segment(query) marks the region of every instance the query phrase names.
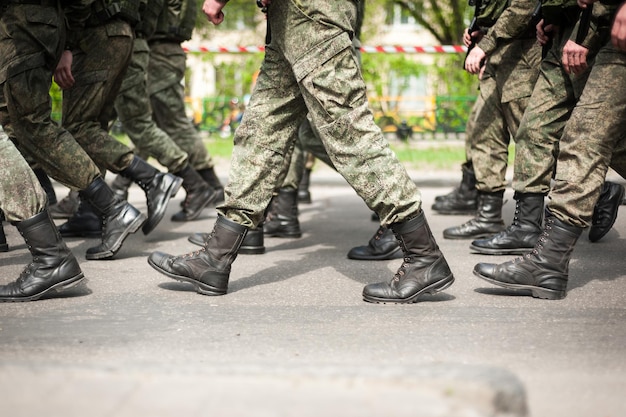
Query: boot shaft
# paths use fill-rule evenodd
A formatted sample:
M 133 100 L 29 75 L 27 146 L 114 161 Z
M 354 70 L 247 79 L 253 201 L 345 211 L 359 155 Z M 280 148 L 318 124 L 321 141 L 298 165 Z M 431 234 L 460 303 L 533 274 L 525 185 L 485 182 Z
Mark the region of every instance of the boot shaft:
M 476 218 L 481 221 L 488 222 L 502 222 L 502 212 L 504 191 L 499 191 L 497 192 L 478 192 L 478 209 Z
M 471 162 L 467 162 L 462 165 L 462 179 L 459 188 L 459 192 L 463 195 L 475 195 L 476 191 L 476 179 L 474 171 Z
M 39 259 L 46 263 L 51 259 L 68 256 L 71 252 L 62 239 L 58 230 L 47 210 L 45 210 L 32 217 L 23 221 L 14 223 L 20 233 L 24 239 L 30 252 L 35 260 Z
M 392 224 L 391 227 L 406 257 L 418 256 L 419 257 L 429 256 L 440 257 L 441 253 L 427 222 L 423 210 L 418 216 L 404 222 Z
M 270 214 L 274 215 L 274 217 L 279 216 L 286 218 L 293 218 L 298 216 L 298 209 L 297 190 L 289 188 L 281 188 L 271 203 Z
M 197 171 L 201 178 L 214 189 L 218 190 L 223 188 L 223 186 L 216 174 L 214 168 L 208 168 Z
M 96 210 L 101 216 L 106 217 L 112 216 L 121 209 L 113 192 L 105 182 L 102 177 L 97 177 L 90 185 L 79 193 L 81 197 L 88 201 Z
M 582 232 L 582 228 L 570 225 L 558 219 L 552 215 L 546 217 L 546 223 L 534 249 L 527 256 L 537 264 L 542 265 L 546 268 L 567 274 L 569 262 L 576 243 Z
M 206 253 L 215 262 L 210 262 L 213 266 L 218 267 L 220 266 L 229 268 L 236 258 L 240 247 L 247 233 L 248 228 L 237 223 L 223 216 L 219 216 L 214 226 L 213 231 L 205 244 Z
M 198 171 L 194 170 L 191 166 L 187 164 L 184 168 L 174 174 L 183 179 L 182 186 L 188 194 L 189 193 L 200 192 L 206 190 L 210 185 L 203 178 Z
M 135 155 L 129 166 L 120 172 L 121 175 L 131 180 L 140 186 L 145 191 L 149 190 L 156 176 L 161 172 L 142 159 L 136 156 Z
M 516 201 L 516 205 L 514 217 L 512 224 L 517 228 L 524 230 L 540 232 L 542 228 L 544 208 L 544 194 L 536 193 L 520 193 L 516 192 L 514 198 Z

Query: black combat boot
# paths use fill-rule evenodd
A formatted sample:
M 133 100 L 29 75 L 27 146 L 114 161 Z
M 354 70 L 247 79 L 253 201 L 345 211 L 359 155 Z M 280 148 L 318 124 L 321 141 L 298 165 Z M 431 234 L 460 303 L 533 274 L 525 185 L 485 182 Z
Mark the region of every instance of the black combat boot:
M 0 209 L 0 252 L 7 252 L 9 251 L 9 247 L 7 242 L 6 237 L 3 226 L 3 221 L 5 220 L 4 215 L 4 214 Z
M 447 195 L 435 197 L 435 203 L 431 206 L 432 210 L 436 211 L 440 214 L 456 215 L 469 214 L 473 214 L 477 211 L 478 205 L 478 192 L 476 189 L 476 179 L 471 162 L 467 162 L 462 165 L 462 179 L 460 185 Z
M 310 182 L 310 176 L 312 169 L 308 168 L 304 168 L 303 173 L 298 189 L 298 202 L 305 204 L 311 204 L 312 202 L 311 195 L 309 190 Z
M 264 240 L 264 235 L 262 227 L 261 223 L 257 228 L 249 229 L 242 243 L 238 252 L 240 254 L 261 254 L 265 253 Z M 203 246 L 211 235 L 210 233 L 203 233 L 197 232 L 188 237 L 188 241 L 199 246 Z
M 384 226 L 380 226 L 375 234 L 370 240 L 367 246 L 358 246 L 351 249 L 347 256 L 349 259 L 362 260 L 388 260 L 402 258 L 404 255 L 400 246 L 392 230 Z
M 483 239 L 473 241 L 470 245 L 470 249 L 475 252 L 483 254 L 496 255 L 522 255 L 530 251 L 535 245 L 542 231 L 542 223 L 544 208 L 544 195 L 535 193 L 517 193 L 516 191 L 514 198 L 516 202 L 515 212 L 512 224 L 508 226 L 505 230 L 493 236 Z
M 161 172 L 137 156 L 135 156 L 129 166 L 120 172 L 121 175 L 130 179 L 141 187 L 144 191 L 147 199 L 148 219 L 143 226 L 142 230 L 145 235 L 149 234 L 158 224 L 162 219 L 166 211 L 169 201 L 177 192 L 184 180 L 172 174 Z
M 102 241 L 100 245 L 88 249 L 86 253 L 86 259 L 95 260 L 110 259 L 118 252 L 128 235 L 136 232 L 147 220 L 146 216 L 126 201 L 116 199 L 113 192 L 104 181 L 101 177 L 98 177 L 85 189 L 80 192 L 81 196 L 87 200 L 100 214 L 102 218 Z
M 66 219 L 70 217 L 75 213 L 78 208 L 79 204 L 79 199 L 77 191 L 70 191 L 67 196 L 63 198 L 55 204 L 49 205 L 48 209 L 51 216 L 55 219 Z
M 123 175 L 117 175 L 113 181 L 110 186 L 117 198 L 123 200 L 128 200 L 129 190 L 132 183 L 132 179 L 124 177 Z
M 102 233 L 102 218 L 99 214 L 89 202 L 82 198 L 80 198 L 79 208 L 68 220 L 59 227 L 59 231 L 62 237 L 99 237 Z
M 592 218 L 592 223 L 589 232 L 588 237 L 591 242 L 597 242 L 609 232 L 616 220 L 619 208 L 624 198 L 625 190 L 623 185 L 606 181 L 603 185 L 598 201 L 595 206 Z
M 83 280 L 84 276 L 76 259 L 64 242 L 59 234 L 55 225 L 47 210 L 40 213 L 26 220 L 14 223 L 24 239 L 33 258 L 32 262 L 25 268 L 17 280 L 8 284 L 0 286 L 0 302 L 34 301 L 51 291 L 61 291 L 77 284 Z
M 173 215 L 171 220 L 175 222 L 182 222 L 191 221 L 197 219 L 205 208 L 215 201 L 217 197 L 217 192 L 202 178 L 203 177 L 188 164 L 181 170 L 175 174 L 183 179 L 182 185 L 187 193 L 186 197 L 182 205 L 181 211 Z
M 211 204 L 218 205 L 223 204 L 225 200 L 224 192 L 224 188 L 222 184 L 216 174 L 213 168 L 207 168 L 197 171 L 200 175 L 209 186 L 214 190 L 216 195 L 214 200 Z
M 400 244 L 404 254 L 404 261 L 393 278 L 388 282 L 383 282 L 366 285 L 363 291 L 364 301 L 380 303 L 415 303 L 420 295 L 426 293 L 434 294 L 447 288 L 454 282 L 454 277 L 430 230 L 422 211 L 417 217 L 404 222 L 391 225 L 393 231 Z
M 561 299 L 565 297 L 568 279 L 568 266 L 572 251 L 582 231 L 582 228 L 572 226 L 559 220 L 552 216 L 547 216 L 543 231 L 532 251 L 519 258 L 500 264 L 479 263 L 474 268 L 475 275 L 489 282 L 505 288 L 530 290 L 533 297 L 545 299 Z
M 33 171 L 39 181 L 47 196 L 49 206 L 53 206 L 53 205 L 57 204 L 57 196 L 51 181 L 49 177 L 45 171 L 41 168 L 34 168 Z
M 503 230 L 505 226 L 502 216 L 503 197 L 504 191 L 493 193 L 479 192 L 478 199 L 479 202 L 476 217 L 459 226 L 444 229 L 443 234 L 444 238 L 449 239 L 473 239 L 491 236 Z
M 174 256 L 159 252 L 152 253 L 148 259 L 148 263 L 158 271 L 174 279 L 193 284 L 198 293 L 206 295 L 222 295 L 226 293 L 232 264 L 236 258 L 240 247 L 246 235 L 247 228 L 220 215 L 215 223 L 213 231 L 201 249 L 195 252 L 179 256 Z
M 301 237 L 301 231 L 298 218 L 297 190 L 289 188 L 281 188 L 273 198 L 270 204 L 263 228 L 265 234 L 274 237 L 280 237 L 297 238 Z

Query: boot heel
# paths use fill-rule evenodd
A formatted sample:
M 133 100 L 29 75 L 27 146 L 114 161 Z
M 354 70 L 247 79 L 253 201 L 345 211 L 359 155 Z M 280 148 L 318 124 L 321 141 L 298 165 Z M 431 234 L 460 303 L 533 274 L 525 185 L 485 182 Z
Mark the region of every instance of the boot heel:
M 549 289 L 539 288 L 531 288 L 531 293 L 533 297 L 542 299 L 557 300 L 564 299 L 566 296 L 566 291 L 558 291 Z
M 453 275 L 451 275 L 435 283 L 424 292 L 430 294 L 435 294 L 444 290 L 451 286 L 454 283 L 455 279 Z
M 54 289 L 58 292 L 60 292 L 66 289 L 71 288 L 78 285 L 79 284 L 84 281 L 86 281 L 84 277 L 84 273 L 81 272 L 81 273 L 69 279 L 58 284 Z

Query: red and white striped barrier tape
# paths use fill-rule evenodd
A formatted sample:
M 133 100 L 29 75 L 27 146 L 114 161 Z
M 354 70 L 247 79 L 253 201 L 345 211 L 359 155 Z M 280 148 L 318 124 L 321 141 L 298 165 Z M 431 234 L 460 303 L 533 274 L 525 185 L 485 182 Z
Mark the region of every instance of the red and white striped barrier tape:
M 401 54 L 431 54 L 454 53 L 465 53 L 467 49 L 464 45 L 442 45 L 440 46 L 363 46 L 360 48 L 361 52 L 366 53 Z M 187 46 L 183 46 L 184 50 L 189 53 L 260 53 L 264 52 L 264 46 L 237 46 L 233 47 L 213 46 L 199 46 L 193 47 Z

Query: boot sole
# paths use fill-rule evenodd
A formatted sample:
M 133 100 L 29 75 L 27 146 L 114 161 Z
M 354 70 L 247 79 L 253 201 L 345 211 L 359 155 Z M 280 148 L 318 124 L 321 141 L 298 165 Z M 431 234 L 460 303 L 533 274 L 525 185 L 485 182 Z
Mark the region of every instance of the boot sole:
M 455 280 L 453 275 L 450 275 L 445 278 L 434 283 L 424 288 L 415 294 L 410 297 L 403 299 L 391 299 L 375 297 L 363 295 L 363 300 L 371 303 L 383 303 L 408 304 L 417 302 L 418 297 L 423 294 L 435 294 L 444 290 L 451 286 Z
M 165 201 L 163 205 L 161 210 L 157 213 L 150 219 L 144 223 L 142 230 L 143 234 L 146 235 L 153 231 L 163 218 L 166 212 L 170 199 L 177 193 L 181 186 L 183 182 L 182 178 L 176 177 L 172 182 L 165 195 L 164 199 Z
M 271 237 L 282 238 L 300 238 L 302 237 L 302 233 L 265 233 L 264 231 L 265 236 Z
M 35 301 L 39 299 L 43 296 L 52 291 L 61 292 L 65 290 L 75 286 L 84 281 L 84 275 L 81 271 L 81 273 L 75 276 L 64 281 L 58 283 L 34 295 L 27 297 L 14 297 L 0 298 L 0 302 L 22 302 Z
M 470 244 L 470 250 L 477 254 L 494 255 L 523 255 L 533 250 L 534 247 L 522 248 L 493 249 L 487 248 L 478 247 Z
M 356 256 L 348 254 L 348 259 L 369 261 L 374 260 L 392 260 L 399 259 L 404 257 L 402 250 L 398 247 L 397 249 L 390 253 L 383 254 L 379 255 L 365 256 Z
M 240 254 L 246 255 L 263 254 L 265 253 L 265 247 L 240 247 L 239 251 L 237 252 Z
M 225 295 L 227 291 L 225 290 L 220 290 L 214 287 L 210 286 L 188 277 L 179 275 L 173 274 L 163 269 L 149 258 L 148 259 L 149 265 L 159 272 L 173 279 L 178 281 L 192 284 L 194 287 L 196 292 L 203 295 L 214 296 Z
M 444 238 L 450 240 L 461 240 L 478 239 L 490 237 L 500 233 L 501 229 L 500 231 L 491 232 L 478 234 L 474 235 L 460 236 L 442 234 Z
M 555 300 L 559 300 L 565 298 L 567 292 L 563 291 L 558 291 L 536 286 L 501 282 L 488 277 L 481 274 L 476 271 L 473 271 L 474 275 L 488 282 L 501 287 L 509 289 L 530 291 L 532 296 L 535 298 Z
M 92 254 L 86 254 L 86 260 L 100 260 L 109 259 L 115 256 L 120 249 L 123 243 L 128 236 L 137 232 L 142 225 L 147 221 L 147 217 L 143 214 L 141 214 L 135 218 L 135 219 L 125 230 L 123 234 L 118 239 L 114 244 L 110 250 L 103 252 Z

